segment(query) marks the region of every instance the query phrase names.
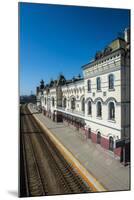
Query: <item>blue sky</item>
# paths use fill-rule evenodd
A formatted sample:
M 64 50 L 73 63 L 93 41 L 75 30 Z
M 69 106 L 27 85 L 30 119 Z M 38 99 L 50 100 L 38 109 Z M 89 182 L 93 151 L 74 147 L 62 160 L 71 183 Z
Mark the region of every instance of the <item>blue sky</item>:
M 66 78 L 71 78 L 78 75 L 80 73 L 82 76 L 82 71 L 81 66 L 89 62 L 94 56 L 97 51 L 102 49 L 110 42 L 117 37 L 120 32 L 124 31 L 125 28 L 130 26 L 129 23 L 129 10 L 118 9 L 98 8 L 86 7 L 70 6 L 52 5 L 42 4 L 20 3 L 19 6 L 19 22 L 20 26 L 19 31 L 19 56 L 20 78 L 20 94 L 22 95 L 27 94 L 25 95 L 31 94 L 31 90 L 34 94 L 36 87 L 42 78 L 47 84 L 51 78 L 56 79 L 59 73 L 63 73 Z

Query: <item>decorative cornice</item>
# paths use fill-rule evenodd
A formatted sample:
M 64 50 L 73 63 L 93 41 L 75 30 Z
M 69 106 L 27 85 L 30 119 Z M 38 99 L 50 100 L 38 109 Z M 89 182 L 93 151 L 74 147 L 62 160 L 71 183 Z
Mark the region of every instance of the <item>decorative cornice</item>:
M 111 57 L 112 56 L 118 55 L 117 54 L 122 52 L 122 49 L 124 52 L 124 49 L 122 48 L 118 48 L 120 49 L 117 49 L 109 54 L 110 55 L 107 55 L 97 60 L 95 60 L 89 63 L 82 66 L 82 69 L 85 70 L 85 69 L 93 67 L 95 64 L 98 64 L 103 61 Z
M 97 70 L 99 71 L 92 73 L 94 74 L 85 75 L 84 81 L 85 79 L 86 81 L 86 79 L 98 76 L 103 75 L 107 73 L 109 73 L 117 71 L 121 69 L 121 66 L 119 66 L 117 67 L 104 69 L 101 71 Z

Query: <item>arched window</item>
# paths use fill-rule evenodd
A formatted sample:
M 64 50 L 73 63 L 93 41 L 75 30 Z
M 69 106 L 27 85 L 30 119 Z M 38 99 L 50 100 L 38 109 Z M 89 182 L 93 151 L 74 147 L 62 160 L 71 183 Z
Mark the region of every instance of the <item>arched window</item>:
M 97 103 L 97 117 L 101 117 L 102 115 L 102 106 L 100 101 L 98 102 Z
M 87 83 L 88 92 L 92 91 L 91 90 L 91 80 L 88 80 Z
M 81 104 L 82 102 L 81 108 L 84 113 L 85 109 L 85 98 L 83 98 Z
M 71 100 L 71 109 L 75 109 L 76 105 L 76 99 L 73 97 Z
M 45 98 L 45 106 L 46 104 L 46 96 Z
M 109 90 L 110 89 L 114 89 L 114 75 L 112 74 L 111 73 L 108 77 Z
M 63 103 L 63 107 L 66 108 L 66 104 L 67 100 L 68 99 L 64 98 Z
M 88 115 L 91 115 L 92 113 L 92 106 L 91 101 L 88 101 Z
M 97 77 L 96 82 L 97 86 L 97 90 L 101 90 L 101 81 L 100 77 Z
M 112 136 L 110 136 L 109 139 L 109 150 L 113 151 L 114 147 L 114 141 Z
M 55 101 L 53 96 L 52 99 L 52 106 L 55 106 Z
M 101 134 L 98 130 L 97 137 L 97 143 L 100 144 L 101 144 Z
M 114 120 L 115 118 L 115 107 L 114 102 L 110 102 L 109 105 L 109 118 L 110 120 Z

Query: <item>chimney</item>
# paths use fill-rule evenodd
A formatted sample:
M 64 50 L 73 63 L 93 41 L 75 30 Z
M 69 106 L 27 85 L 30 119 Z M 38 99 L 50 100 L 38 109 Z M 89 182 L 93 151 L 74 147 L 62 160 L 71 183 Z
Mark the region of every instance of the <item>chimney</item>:
M 130 43 L 130 28 L 125 28 L 124 34 L 124 38 L 126 42 L 126 43 Z

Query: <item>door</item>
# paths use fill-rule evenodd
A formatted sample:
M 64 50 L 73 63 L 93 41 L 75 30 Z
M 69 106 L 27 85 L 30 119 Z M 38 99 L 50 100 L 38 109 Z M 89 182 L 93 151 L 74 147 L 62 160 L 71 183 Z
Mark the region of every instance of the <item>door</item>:
M 99 131 L 97 134 L 97 143 L 100 144 L 101 144 L 101 133 Z
M 91 128 L 88 128 L 88 138 L 91 138 Z

